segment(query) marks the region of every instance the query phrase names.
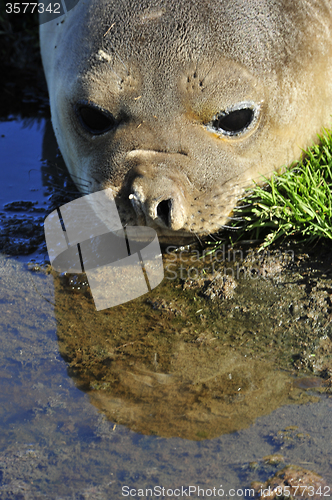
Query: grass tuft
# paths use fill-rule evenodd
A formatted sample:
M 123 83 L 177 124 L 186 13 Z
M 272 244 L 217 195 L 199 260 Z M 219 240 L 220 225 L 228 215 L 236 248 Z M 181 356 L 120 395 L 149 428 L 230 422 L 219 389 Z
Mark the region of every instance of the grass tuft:
M 290 167 L 281 175 L 274 174 L 271 179 L 263 178 L 266 184 L 262 187 L 255 183 L 255 187 L 250 190 L 250 194 L 243 200 L 241 205 L 234 209 L 234 215 L 243 219 L 234 223 L 233 227 L 241 227 L 241 233 L 239 239 L 248 238 L 257 240 L 263 239 L 262 249 L 282 237 L 295 236 L 310 243 L 321 237 L 332 239 L 332 133 L 324 129 L 322 134 L 318 136 L 320 142 L 306 151 L 304 160 Z

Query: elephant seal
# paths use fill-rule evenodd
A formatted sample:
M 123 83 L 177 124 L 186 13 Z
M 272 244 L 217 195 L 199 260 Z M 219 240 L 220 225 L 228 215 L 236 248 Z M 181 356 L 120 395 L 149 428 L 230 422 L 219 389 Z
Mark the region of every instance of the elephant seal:
M 322 127 L 329 125 L 332 111 L 332 0 L 178 0 L 82 0 L 61 18 L 42 24 L 40 28 L 42 58 L 49 90 L 53 126 L 61 152 L 71 175 L 81 191 L 86 194 L 111 187 L 124 225 L 148 225 L 157 230 L 161 242 L 182 243 L 221 229 L 235 204 L 252 181 L 300 158 L 303 149 L 312 144 Z

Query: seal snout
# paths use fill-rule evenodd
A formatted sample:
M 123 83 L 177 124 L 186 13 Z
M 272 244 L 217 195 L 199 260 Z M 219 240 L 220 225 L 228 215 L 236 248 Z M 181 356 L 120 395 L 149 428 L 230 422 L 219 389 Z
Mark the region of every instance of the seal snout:
M 138 216 L 144 215 L 147 226 L 152 222 L 160 227 L 175 230 L 181 229 L 184 225 L 186 218 L 186 214 L 185 201 L 179 188 L 172 180 L 160 177 L 156 179 L 137 177 L 132 184 L 131 192 L 129 198 Z
M 169 229 L 175 231 L 179 230 L 183 228 L 188 217 L 187 196 L 187 187 L 188 181 L 185 175 L 181 173 L 174 163 L 171 159 L 172 155 L 150 152 L 144 152 L 152 154 L 145 154 L 141 151 L 139 155 L 139 164 L 144 157 L 144 163 L 137 166 L 130 171 L 130 191 L 129 198 L 139 220 L 144 217 L 146 225 Z M 162 156 L 162 161 L 155 161 L 156 159 L 160 160 Z

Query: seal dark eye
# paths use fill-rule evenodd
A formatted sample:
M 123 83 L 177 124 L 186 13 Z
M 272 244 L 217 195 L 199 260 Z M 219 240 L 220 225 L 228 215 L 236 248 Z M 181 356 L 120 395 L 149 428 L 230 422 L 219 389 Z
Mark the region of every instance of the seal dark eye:
M 251 103 L 242 103 L 234 108 L 223 111 L 214 117 L 207 127 L 224 135 L 231 136 L 235 136 L 245 132 L 252 123 L 256 120 L 259 108 Z
M 78 116 L 81 124 L 88 132 L 94 135 L 102 134 L 111 129 L 117 127 L 117 121 L 110 113 L 103 111 L 96 107 L 91 105 L 80 105 L 76 110 Z
M 247 108 L 233 111 L 229 113 L 223 113 L 219 115 L 212 123 L 213 127 L 217 129 L 221 129 L 234 134 L 238 133 L 249 126 L 253 118 L 254 113 L 252 109 Z

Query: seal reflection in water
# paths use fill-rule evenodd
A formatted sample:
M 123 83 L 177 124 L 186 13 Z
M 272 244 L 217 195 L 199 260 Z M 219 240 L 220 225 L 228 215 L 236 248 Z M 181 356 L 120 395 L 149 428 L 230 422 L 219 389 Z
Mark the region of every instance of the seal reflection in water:
M 162 242 L 183 242 L 218 230 L 225 224 L 234 205 L 252 181 L 300 158 L 302 149 L 311 144 L 323 127 L 329 125 L 332 111 L 332 0 L 172 0 L 81 0 L 62 20 L 56 19 L 41 26 L 42 57 L 49 89 L 53 126 L 64 159 L 73 178 L 81 191 L 88 193 L 111 187 L 124 225 L 147 225 L 156 229 Z
M 249 315 L 244 326 L 239 328 L 239 320 L 231 314 L 220 314 L 223 304 L 210 305 L 218 315 L 210 312 L 205 320 L 201 320 L 196 313 L 197 305 L 188 291 L 184 290 L 176 300 L 169 301 L 177 285 L 164 282 L 160 286 L 158 296 L 155 290 L 144 296 L 130 302 L 96 313 L 89 291 L 81 293 L 68 293 L 61 277 L 54 277 L 55 311 L 60 354 L 69 363 L 69 372 L 78 386 L 89 394 L 90 401 L 111 421 L 143 434 L 171 437 L 175 436 L 192 440 L 210 439 L 248 427 L 259 417 L 269 414 L 281 406 L 305 403 L 316 400 L 304 391 L 298 382 L 306 383 L 302 378 L 294 380 L 292 373 L 283 363 L 284 370 L 277 369 L 275 362 L 285 355 L 290 358 L 290 342 L 281 342 L 279 348 L 264 347 L 267 331 L 270 339 L 286 338 L 289 325 L 283 321 L 282 333 L 277 334 L 270 330 L 271 320 L 267 319 L 267 327 L 257 327 L 257 314 Z M 166 306 L 173 303 L 172 308 L 159 309 L 150 305 L 159 300 L 163 297 Z M 256 335 L 257 330 L 260 340 L 252 351 L 247 341 Z M 250 309 L 250 298 L 244 301 L 244 308 Z M 263 300 L 269 300 L 270 294 L 265 292 Z M 272 292 L 274 286 L 270 285 L 264 290 Z M 222 333 L 214 336 L 216 329 Z

